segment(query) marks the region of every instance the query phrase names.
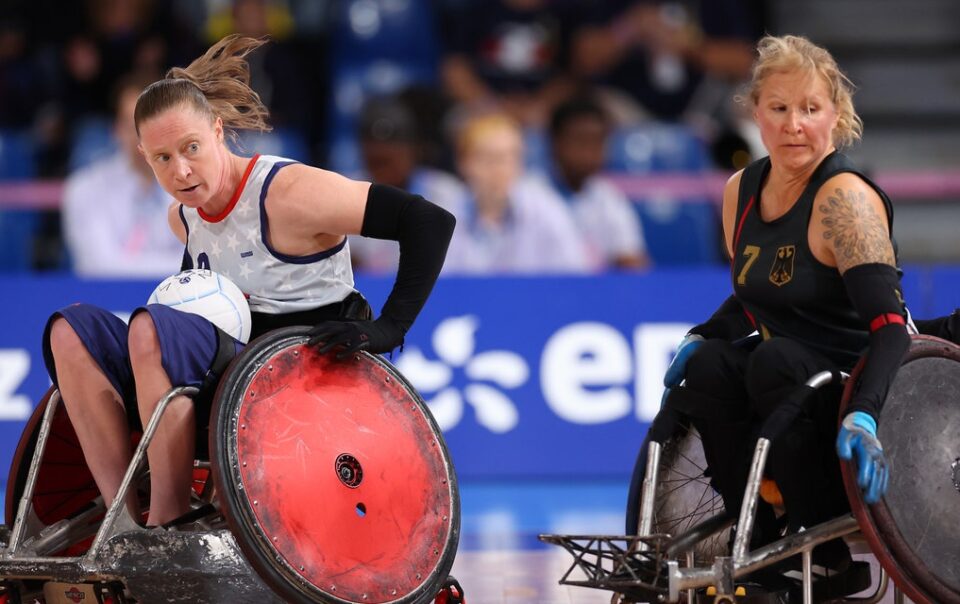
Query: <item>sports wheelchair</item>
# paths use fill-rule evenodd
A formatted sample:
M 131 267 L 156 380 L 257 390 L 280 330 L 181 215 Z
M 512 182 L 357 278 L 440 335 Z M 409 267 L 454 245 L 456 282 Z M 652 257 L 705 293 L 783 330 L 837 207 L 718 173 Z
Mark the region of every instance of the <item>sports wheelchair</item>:
M 340 361 L 306 346 L 306 327 L 276 330 L 252 342 L 227 368 L 214 395 L 209 431 L 209 459 L 195 461 L 191 512 L 165 527 L 145 529 L 132 517 L 124 503 L 129 492 L 148 502 L 145 453 L 168 403 L 177 395 L 197 395 L 197 388 L 176 387 L 161 400 L 136 446 L 116 499 L 107 510 L 86 465 L 76 437 L 55 389 L 50 390 L 31 416 L 14 455 L 6 495 L 5 524 L 0 531 L 0 602 L 131 602 L 397 604 L 462 603 L 462 589 L 449 574 L 459 542 L 460 512 L 456 476 L 442 435 L 420 396 L 386 359 L 362 352 Z
M 761 489 L 765 488 L 764 469 L 776 426 L 791 422 L 800 409 L 777 411 L 764 425 L 756 445 L 742 507 L 735 517 L 711 486 L 699 437 L 689 421 L 673 410 L 660 411 L 637 459 L 628 507 L 628 536 L 584 535 L 541 535 L 540 540 L 563 547 L 575 558 L 559 582 L 613 591 L 611 603 L 678 602 L 684 595 L 687 602 L 852 602 L 871 604 L 882 600 L 891 577 L 896 586 L 894 601 L 901 602 L 904 593 L 915 603 L 960 604 L 960 347 L 931 336 L 914 336 L 883 407 L 878 434 L 890 469 L 890 485 L 883 500 L 868 506 L 861 497 L 852 463 L 843 462 L 842 477 L 852 512 L 751 550 L 750 539 Z M 873 553 L 882 568 L 873 596 L 855 599 L 844 595 L 867 590 L 872 582 L 867 562 L 854 562 L 860 572 L 849 573 L 841 589 L 829 576 L 814 577 L 812 551 L 815 546 L 842 536 L 855 552 Z M 844 382 L 841 416 L 864 364 L 862 359 L 849 376 L 825 372 L 812 377 L 806 384 L 816 389 L 836 381 Z M 798 572 L 784 573 L 782 562 L 800 555 Z M 672 413 L 677 421 L 662 421 Z

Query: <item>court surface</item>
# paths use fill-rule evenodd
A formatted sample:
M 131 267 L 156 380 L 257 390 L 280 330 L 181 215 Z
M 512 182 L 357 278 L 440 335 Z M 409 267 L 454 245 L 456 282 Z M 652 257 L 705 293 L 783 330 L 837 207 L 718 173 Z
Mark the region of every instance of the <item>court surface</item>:
M 460 546 L 452 573 L 462 584 L 469 604 L 610 604 L 611 592 L 559 585 L 558 580 L 568 568 L 572 557 L 560 548 L 539 543 L 537 535 L 543 533 L 568 534 L 622 534 L 624 530 L 624 508 L 628 485 L 626 481 L 602 480 L 589 482 L 552 480 L 515 482 L 460 482 L 462 519 Z M 892 587 L 880 604 L 893 604 Z M 855 558 L 873 560 L 870 556 L 859 556 Z M 874 577 L 878 572 L 874 562 Z
M 542 544 L 535 537 L 541 533 L 580 534 L 622 534 L 624 530 L 624 511 L 627 488 L 626 481 L 607 480 L 590 482 L 533 481 L 529 482 L 461 482 L 462 532 L 459 552 L 452 571 L 463 586 L 468 604 L 610 604 L 611 592 L 578 587 L 561 586 L 557 582 L 569 566 L 572 557 L 560 548 Z M 881 603 L 890 604 L 894 601 L 892 586 Z M 868 555 L 856 555 L 855 558 L 871 560 L 877 577 L 876 562 Z

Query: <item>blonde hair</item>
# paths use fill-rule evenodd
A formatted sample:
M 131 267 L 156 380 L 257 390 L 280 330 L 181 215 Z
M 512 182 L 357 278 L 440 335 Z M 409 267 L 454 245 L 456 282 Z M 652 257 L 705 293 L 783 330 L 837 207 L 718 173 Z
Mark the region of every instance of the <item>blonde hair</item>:
M 462 156 L 469 151 L 481 140 L 491 132 L 505 130 L 516 133 L 522 141 L 522 130 L 519 123 L 505 113 L 495 112 L 490 112 L 471 116 L 461 125 L 456 137 L 456 147 L 458 154 Z
M 838 147 L 844 147 L 861 138 L 863 126 L 862 121 L 854 109 L 852 98 L 854 87 L 851 81 L 840 69 L 835 60 L 827 50 L 813 43 L 805 37 L 790 35 L 778 37 L 768 35 L 760 40 L 757 47 L 758 55 L 753 67 L 752 78 L 748 88 L 748 95 L 754 106 L 758 103 L 761 88 L 770 75 L 778 73 L 805 71 L 821 76 L 828 86 L 831 99 L 838 113 L 838 122 L 832 134 L 834 144 Z
M 174 67 L 168 71 L 165 78 L 150 85 L 141 94 L 137 102 L 134 119 L 138 134 L 142 122 L 170 108 L 186 104 L 212 120 L 218 117 L 222 119 L 225 133 L 236 141 L 236 130 L 252 129 L 267 131 L 272 129 L 268 123 L 269 111 L 262 102 L 258 94 L 250 86 L 250 70 L 245 57 L 268 41 L 233 34 L 225 37 L 211 47 L 208 51 L 185 68 Z

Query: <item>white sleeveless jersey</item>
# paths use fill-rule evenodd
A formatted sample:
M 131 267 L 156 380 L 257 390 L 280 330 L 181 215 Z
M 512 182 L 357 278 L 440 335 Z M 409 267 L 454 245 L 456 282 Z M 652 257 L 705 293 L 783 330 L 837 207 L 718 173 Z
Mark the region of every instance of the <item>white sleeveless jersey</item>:
M 297 162 L 279 157 L 263 155 L 252 158 L 239 189 L 239 193 L 218 216 L 211 216 L 181 205 L 179 213 L 187 231 L 186 251 L 194 268 L 208 268 L 229 278 L 248 296 L 251 311 L 269 314 L 281 314 L 308 310 L 341 301 L 354 290 L 349 247 L 346 241 L 331 249 L 305 256 L 288 256 L 273 249 L 267 242 L 268 225 L 265 204 L 268 189 L 275 174 L 285 166 Z

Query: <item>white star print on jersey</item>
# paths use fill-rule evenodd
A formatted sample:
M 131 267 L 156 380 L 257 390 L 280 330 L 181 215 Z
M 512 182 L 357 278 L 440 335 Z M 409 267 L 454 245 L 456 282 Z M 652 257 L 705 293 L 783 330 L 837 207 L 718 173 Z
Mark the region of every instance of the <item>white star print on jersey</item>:
M 220 216 L 203 218 L 197 210 L 180 206 L 180 216 L 187 229 L 187 250 L 194 268 L 208 268 L 229 276 L 249 298 L 251 311 L 272 314 L 305 311 L 340 301 L 354 291 L 349 247 L 346 242 L 332 249 L 307 256 L 288 256 L 278 252 L 267 244 L 263 235 L 268 227 L 260 221 L 265 214 L 263 206 L 270 183 L 276 172 L 294 161 L 274 156 L 256 156 L 235 205 Z

